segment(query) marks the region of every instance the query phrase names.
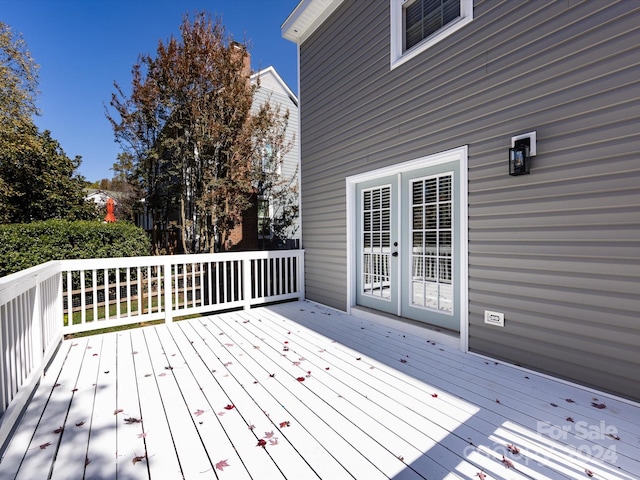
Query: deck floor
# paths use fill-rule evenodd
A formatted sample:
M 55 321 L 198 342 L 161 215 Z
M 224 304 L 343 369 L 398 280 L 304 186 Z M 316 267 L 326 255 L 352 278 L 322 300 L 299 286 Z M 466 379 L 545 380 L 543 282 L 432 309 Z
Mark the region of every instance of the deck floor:
M 420 336 L 352 317 L 307 301 L 273 306 L 65 341 L 32 399 L 0 464 L 0 479 L 282 479 L 505 479 L 640 479 L 640 407 L 475 355 L 462 353 Z

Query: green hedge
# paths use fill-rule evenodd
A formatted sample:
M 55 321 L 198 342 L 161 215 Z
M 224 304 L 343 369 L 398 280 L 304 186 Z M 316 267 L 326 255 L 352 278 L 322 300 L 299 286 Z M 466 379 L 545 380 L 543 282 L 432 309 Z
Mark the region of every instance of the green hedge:
M 150 242 L 145 230 L 125 222 L 109 224 L 92 221 L 79 221 L 49 220 L 24 224 L 12 224 L 0 225 L 0 276 L 4 276 L 51 260 L 143 256 L 150 254 Z

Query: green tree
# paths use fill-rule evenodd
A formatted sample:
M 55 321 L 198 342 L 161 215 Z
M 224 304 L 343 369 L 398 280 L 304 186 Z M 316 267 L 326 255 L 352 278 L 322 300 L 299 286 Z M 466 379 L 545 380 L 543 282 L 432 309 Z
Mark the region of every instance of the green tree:
M 82 219 L 96 218 L 95 206 L 84 201 L 83 187 L 87 184 L 82 177 L 74 173 L 81 163 L 80 157 L 71 160 L 64 153 L 58 142 L 52 138 L 49 131 L 39 132 L 33 121 L 33 116 L 39 114 L 34 102 L 37 92 L 37 67 L 30 55 L 22 38 L 14 34 L 6 24 L 0 22 L 0 223 L 21 223 L 53 218 Z
M 262 132 L 270 130 L 254 120 L 251 110 L 255 87 L 250 84 L 250 70 L 246 46 L 236 43 L 226 32 L 220 20 L 201 12 L 192 23 L 186 15 L 180 28 L 181 40 L 171 37 L 165 44 L 160 40 L 155 57 L 144 54 L 134 66 L 130 97 L 118 85 L 110 103 L 117 115 L 106 114 L 113 126 L 116 139 L 135 162 L 128 171 L 131 179 L 135 177 L 144 190 L 147 208 L 153 219 L 153 242 L 157 251 L 160 246 L 160 233 L 174 225 L 180 229 L 183 249 L 187 252 L 209 252 L 226 245 L 231 230 L 241 221 L 242 214 L 251 204 L 251 198 L 255 198 L 259 171 L 255 160 L 261 158 L 260 146 L 264 144 Z M 272 118 L 263 116 L 262 122 Z

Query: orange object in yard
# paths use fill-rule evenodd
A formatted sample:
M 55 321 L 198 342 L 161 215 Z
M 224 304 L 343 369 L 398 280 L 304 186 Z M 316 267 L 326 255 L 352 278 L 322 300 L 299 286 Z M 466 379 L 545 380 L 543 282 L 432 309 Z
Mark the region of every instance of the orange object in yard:
M 109 198 L 106 203 L 107 214 L 105 218 L 105 222 L 112 223 L 116 222 L 116 218 L 114 214 L 115 204 L 113 199 Z

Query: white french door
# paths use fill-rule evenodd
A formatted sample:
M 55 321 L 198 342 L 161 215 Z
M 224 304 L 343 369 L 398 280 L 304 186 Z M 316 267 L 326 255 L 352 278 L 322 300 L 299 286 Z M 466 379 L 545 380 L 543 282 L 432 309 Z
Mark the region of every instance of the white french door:
M 456 331 L 460 331 L 461 299 L 461 218 L 457 190 L 459 186 L 459 162 L 445 162 L 430 166 L 414 168 L 356 183 L 355 188 L 356 225 L 355 236 L 356 304 Z

